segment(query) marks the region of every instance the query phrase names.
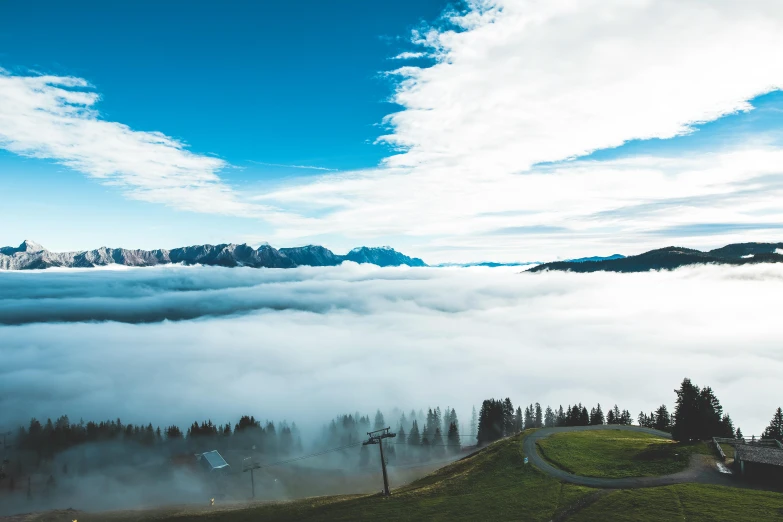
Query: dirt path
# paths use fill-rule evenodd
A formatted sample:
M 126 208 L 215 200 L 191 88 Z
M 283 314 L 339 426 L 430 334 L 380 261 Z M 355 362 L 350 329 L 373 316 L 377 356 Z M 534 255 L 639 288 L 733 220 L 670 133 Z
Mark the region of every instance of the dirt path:
M 590 477 L 571 474 L 550 464 L 538 452 L 536 442 L 555 433 L 598 430 L 614 430 L 631 431 L 647 433 L 663 438 L 671 438 L 670 434 L 652 429 L 635 426 L 605 425 L 597 426 L 582 426 L 558 428 L 545 428 L 537 430 L 526 437 L 523 447 L 525 454 L 534 465 L 546 473 L 562 481 L 579 485 L 598 488 L 621 489 L 628 489 L 661 486 L 683 483 L 696 483 L 722 485 L 736 487 L 747 487 L 744 483 L 737 480 L 731 475 L 718 472 L 715 458 L 707 455 L 693 455 L 687 469 L 674 474 L 650 477 L 616 478 L 618 479 Z

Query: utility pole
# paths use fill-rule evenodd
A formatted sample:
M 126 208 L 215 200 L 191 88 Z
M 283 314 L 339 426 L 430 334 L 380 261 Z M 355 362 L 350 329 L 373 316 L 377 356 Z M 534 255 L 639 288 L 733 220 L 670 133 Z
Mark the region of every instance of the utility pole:
M 383 492 L 384 496 L 390 496 L 390 492 L 387 472 L 386 467 L 386 463 L 383 452 L 383 439 L 387 438 L 396 437 L 396 433 L 390 433 L 390 427 L 366 433 L 370 438 L 362 444 L 364 445 L 379 444 L 384 486 Z
M 248 457 L 243 460 L 243 472 L 250 471 L 251 481 L 251 486 L 252 496 L 251 498 L 255 499 L 254 475 L 254 470 L 261 468 L 260 464 L 251 462 L 250 461 L 249 465 L 245 465 L 245 461 L 251 460 L 253 457 Z

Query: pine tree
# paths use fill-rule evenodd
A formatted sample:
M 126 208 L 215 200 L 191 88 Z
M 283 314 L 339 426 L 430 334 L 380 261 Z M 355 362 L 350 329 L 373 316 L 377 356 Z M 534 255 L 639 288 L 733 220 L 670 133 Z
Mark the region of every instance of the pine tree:
M 503 431 L 505 436 L 510 436 L 515 433 L 514 424 L 514 409 L 512 403 L 508 397 L 504 401 L 502 406 L 503 424 Z
M 740 440 L 744 439 L 743 434 L 740 428 L 738 427 L 736 431 L 735 439 L 740 439 Z
M 692 384 L 689 378 L 685 378 L 681 384 L 680 388 L 675 391 L 677 398 L 675 402 L 675 409 L 672 419 L 672 438 L 678 441 L 689 441 L 698 440 L 699 436 L 699 397 L 700 391 L 698 387 Z
M 385 422 L 384 417 L 381 411 L 377 410 L 374 421 L 374 426 L 373 430 L 379 430 L 385 428 Z
M 671 428 L 671 420 L 666 405 L 662 404 L 655 412 L 655 421 L 654 425 L 655 429 L 662 431 L 669 431 Z
M 534 427 L 534 421 L 532 404 L 525 408 L 524 417 L 524 429 L 529 429 Z
M 445 454 L 445 444 L 441 434 L 439 426 L 435 431 L 431 445 L 432 449 L 432 454 L 438 459 L 442 458 Z
M 724 414 L 722 418 L 721 425 L 721 431 L 720 435 L 728 438 L 733 437 L 734 433 L 734 429 L 733 422 L 728 414 Z
M 397 439 L 401 444 L 397 447 L 399 460 L 403 460 L 406 456 L 406 451 L 407 437 L 404 428 L 401 424 L 397 432 Z
M 592 410 L 590 418 L 590 425 L 604 425 L 604 415 L 599 402 L 596 408 Z
M 459 433 L 456 422 L 452 422 L 450 426 L 447 435 L 447 443 L 448 449 L 450 453 L 455 454 L 459 453 L 461 449 L 461 445 Z
M 503 437 L 505 422 L 505 410 L 503 401 L 492 399 L 483 401 L 479 416 L 477 440 L 478 445 L 486 444 L 498 440 Z
M 477 412 L 475 406 L 473 406 L 472 411 L 470 428 L 471 432 L 470 434 L 473 439 L 477 438 L 478 421 Z
M 554 427 L 556 424 L 556 415 L 551 407 L 547 406 L 544 416 L 544 426 L 549 428 L 550 427 Z
M 556 426 L 558 427 L 562 427 L 567 425 L 566 422 L 566 415 L 563 409 L 562 405 L 560 405 L 557 413 L 556 420 Z
M 431 456 L 431 448 L 430 443 L 428 437 L 424 436 L 421 440 L 420 453 L 420 459 L 424 461 L 430 460 Z
M 408 436 L 407 443 L 409 447 L 418 447 L 421 443 L 421 438 L 419 430 L 417 421 L 413 420 L 410 432 Z
M 524 419 L 521 407 L 518 406 L 515 413 L 514 422 L 514 428 L 515 432 L 519 432 L 523 430 L 524 426 Z
M 535 420 L 534 418 L 535 426 L 536 428 L 540 428 L 543 427 L 543 416 L 541 407 L 539 403 L 535 403 Z
M 783 442 L 783 411 L 779 406 L 774 414 L 770 423 L 763 433 L 762 438 L 767 439 L 774 439 Z

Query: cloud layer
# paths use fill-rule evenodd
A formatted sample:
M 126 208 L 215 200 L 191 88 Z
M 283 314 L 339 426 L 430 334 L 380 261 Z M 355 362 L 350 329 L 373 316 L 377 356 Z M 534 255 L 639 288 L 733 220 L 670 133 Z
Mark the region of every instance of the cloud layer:
M 760 433 L 778 404 L 758 393 L 778 386 L 783 363 L 778 344 L 783 330 L 775 315 L 783 303 L 783 266 L 704 267 L 667 273 L 578 275 L 561 273 L 520 274 L 504 269 L 387 269 L 349 264 L 341 267 L 276 270 L 201 268 L 154 268 L 111 271 L 50 271 L 30 273 L 0 273 L 0 320 L 38 323 L 0 326 L 0 413 L 0 426 L 66 413 L 73 418 L 122 417 L 126 422 L 185 423 L 208 417 L 223 423 L 248 412 L 262 418 L 287 419 L 312 429 L 339 411 L 373 412 L 376 408 L 451 405 L 466 422 L 471 407 L 487 397 L 510 396 L 515 402 L 560 405 L 575 401 L 619 405 L 634 412 L 649 411 L 663 402 L 673 407 L 673 390 L 686 375 L 701 385 L 710 384 L 745 433 Z M 192 309 L 201 317 L 180 321 L 160 320 L 193 316 Z M 15 306 L 28 311 L 22 318 L 13 315 Z M 83 310 L 63 318 L 68 308 Z

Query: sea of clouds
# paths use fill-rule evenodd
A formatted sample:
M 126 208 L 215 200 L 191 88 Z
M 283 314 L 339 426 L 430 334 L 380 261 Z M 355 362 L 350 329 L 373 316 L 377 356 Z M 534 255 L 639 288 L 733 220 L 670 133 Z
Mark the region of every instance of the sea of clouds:
M 761 433 L 778 405 L 783 364 L 781 306 L 783 302 L 783 266 L 703 267 L 638 274 L 519 273 L 519 268 L 385 268 L 347 263 L 339 267 L 282 269 L 179 267 L 0 272 L 0 428 L 4 431 L 35 417 L 44 418 L 68 414 L 73 421 L 121 417 L 124 422 L 187 425 L 195 420 L 236 421 L 241 414 L 299 423 L 306 430 L 318 428 L 337 413 L 453 406 L 466 425 L 471 407 L 490 397 L 510 397 L 515 404 L 564 405 L 578 401 L 590 406 L 600 402 L 605 409 L 616 403 L 636 415 L 664 403 L 673 408 L 675 388 L 686 375 L 700 385 L 711 385 L 744 434 Z

